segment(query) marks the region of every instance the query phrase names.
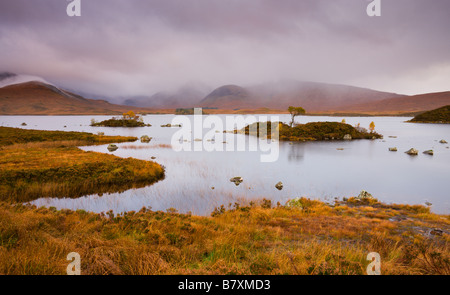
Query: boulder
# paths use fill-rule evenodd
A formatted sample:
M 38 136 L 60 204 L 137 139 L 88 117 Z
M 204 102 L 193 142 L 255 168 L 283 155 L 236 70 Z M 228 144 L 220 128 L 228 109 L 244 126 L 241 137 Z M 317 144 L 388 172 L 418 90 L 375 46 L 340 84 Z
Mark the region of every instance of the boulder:
M 432 155 L 434 155 L 434 151 L 432 150 L 426 150 L 428 151 L 424 151 L 423 154 Z
M 361 200 L 365 200 L 374 199 L 374 198 L 371 194 L 364 190 L 362 190 L 358 196 L 357 199 Z
M 112 152 L 118 149 L 118 147 L 117 146 L 113 144 L 109 144 L 107 148 L 110 152 Z
M 344 135 L 343 139 L 346 140 L 352 140 L 352 136 L 349 134 L 345 134 L 347 135 Z
M 22 126 L 26 126 L 28 125 L 24 122 L 20 125 Z
M 243 181 L 243 178 L 241 177 L 234 177 L 230 179 L 230 182 L 234 182 L 237 187 L 240 183 L 244 182 Z
M 411 149 L 405 152 L 406 153 L 409 155 L 418 155 L 418 150 L 417 150 L 413 148 L 411 148 Z
M 142 143 L 149 143 L 151 140 L 153 138 L 146 135 L 142 135 L 140 139 Z
M 389 148 L 389 151 L 396 152 L 398 151 L 396 147 L 393 147 Z
M 151 159 L 156 159 L 156 157 L 154 156 L 152 156 Z
M 441 236 L 443 235 L 443 230 L 439 229 L 434 229 L 430 231 L 431 236 L 432 235 Z
M 438 141 L 443 144 L 447 144 L 448 142 L 446 140 L 442 139 L 443 140 Z
M 278 190 L 282 190 L 283 188 L 283 184 L 280 180 L 280 182 L 278 182 L 275 186 Z
M 364 133 L 368 133 L 368 130 L 365 128 L 358 126 L 354 128 L 359 132 Z

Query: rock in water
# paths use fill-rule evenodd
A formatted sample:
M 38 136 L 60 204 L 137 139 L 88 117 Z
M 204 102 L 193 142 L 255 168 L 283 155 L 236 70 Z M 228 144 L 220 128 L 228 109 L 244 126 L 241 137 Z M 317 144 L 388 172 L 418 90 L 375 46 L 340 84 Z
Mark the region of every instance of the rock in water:
M 234 177 L 230 179 L 230 182 L 234 182 L 237 187 L 240 183 L 244 182 L 243 181 L 243 178 L 241 177 Z
M 418 150 L 417 150 L 413 148 L 411 148 L 411 149 L 405 152 L 406 153 L 410 155 L 418 155 Z
M 447 144 L 448 142 L 446 140 L 442 139 L 443 140 L 438 141 L 443 144 Z
M 280 182 L 278 182 L 275 186 L 278 190 L 282 190 L 283 188 L 283 184 L 280 180 Z
M 153 138 L 146 135 L 142 135 L 140 139 L 142 143 L 149 143 L 151 140 Z
M 426 150 L 428 151 L 424 151 L 423 153 L 429 155 L 434 155 L 434 151 L 432 150 Z
M 389 148 L 389 151 L 396 152 L 397 152 L 397 148 L 395 147 L 391 147 L 393 148 Z
M 346 134 L 343 138 L 345 140 L 352 140 L 352 136 L 350 134 Z
M 119 148 L 115 145 L 113 144 L 109 144 L 111 145 L 108 145 L 107 149 L 111 152 L 112 152 L 118 149 Z

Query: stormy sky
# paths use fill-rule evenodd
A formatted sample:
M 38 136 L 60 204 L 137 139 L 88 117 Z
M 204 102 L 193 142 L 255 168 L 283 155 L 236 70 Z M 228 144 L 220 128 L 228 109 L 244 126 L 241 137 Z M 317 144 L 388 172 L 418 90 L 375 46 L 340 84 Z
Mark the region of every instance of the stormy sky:
M 405 94 L 414 94 L 450 90 L 450 0 L 381 0 L 381 17 L 370 17 L 365 13 L 369 0 L 114 0 L 81 0 L 81 17 L 70 17 L 65 13 L 69 0 L 0 0 L 0 70 L 39 76 L 61 87 L 110 96 L 151 95 L 158 91 L 171 90 L 189 83 L 202 83 L 213 88 L 226 84 L 250 85 L 262 82 L 289 79 L 345 84 Z

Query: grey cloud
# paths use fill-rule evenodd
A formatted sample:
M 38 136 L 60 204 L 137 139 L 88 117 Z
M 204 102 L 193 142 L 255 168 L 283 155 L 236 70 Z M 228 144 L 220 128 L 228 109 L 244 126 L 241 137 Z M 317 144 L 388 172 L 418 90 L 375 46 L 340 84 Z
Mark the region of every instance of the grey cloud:
M 136 95 L 150 95 L 159 91 L 172 90 L 190 81 L 201 81 L 213 87 L 231 83 L 248 84 L 280 79 L 312 80 L 361 86 L 401 93 L 413 94 L 417 92 L 450 90 L 445 82 L 450 80 L 450 39 L 447 32 L 450 25 L 450 0 L 382 0 L 382 17 L 369 18 L 365 12 L 368 1 L 362 0 L 156 0 L 149 1 L 82 0 L 82 17 L 67 17 L 65 10 L 68 2 L 64 0 L 5 0 L 0 2 L 0 70 L 40 76 L 57 85 L 89 92 L 113 96 Z

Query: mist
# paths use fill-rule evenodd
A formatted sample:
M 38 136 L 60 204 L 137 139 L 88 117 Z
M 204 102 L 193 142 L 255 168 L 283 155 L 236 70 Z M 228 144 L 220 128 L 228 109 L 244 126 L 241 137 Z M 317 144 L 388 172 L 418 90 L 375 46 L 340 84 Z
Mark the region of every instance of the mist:
M 403 94 L 415 94 L 450 90 L 450 41 L 448 37 L 450 0 L 410 0 L 382 1 L 382 16 L 370 17 L 365 13 L 369 0 L 247 0 L 159 0 L 141 1 L 97 0 L 81 1 L 81 16 L 70 17 L 66 15 L 67 0 L 13 0 L 0 2 L 0 71 L 37 76 L 61 87 L 87 93 L 122 99 L 134 96 L 150 96 L 160 92 L 174 92 L 187 85 L 204 85 L 203 89 L 212 89 L 227 84 L 248 85 L 289 79 L 344 84 Z

